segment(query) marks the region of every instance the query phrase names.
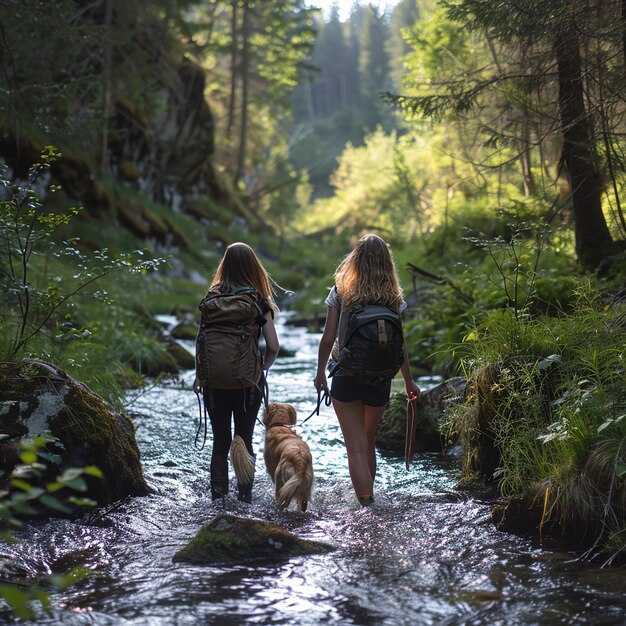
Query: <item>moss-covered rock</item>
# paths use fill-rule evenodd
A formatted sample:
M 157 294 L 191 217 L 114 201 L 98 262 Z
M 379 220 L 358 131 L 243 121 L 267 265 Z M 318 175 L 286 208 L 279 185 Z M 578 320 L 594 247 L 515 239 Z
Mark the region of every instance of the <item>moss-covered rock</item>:
M 174 359 L 180 369 L 184 370 L 195 369 L 195 357 L 183 346 L 171 338 L 167 345 L 167 351 Z
M 245 561 L 257 559 L 278 558 L 332 551 L 334 547 L 326 543 L 302 539 L 274 524 L 251 518 L 244 518 L 222 513 L 202 527 L 191 541 L 174 555 L 173 562 L 187 562 L 199 564 L 210 564 L 227 561 Z
M 141 496 L 152 492 L 144 479 L 133 423 L 129 417 L 116 411 L 103 399 L 86 386 L 55 366 L 42 361 L 0 362 L 0 433 L 7 435 L 3 448 L 12 447 L 16 450 L 20 439 L 48 432 L 62 444 L 62 450 L 53 449 L 61 458 L 59 465 L 51 464 L 38 480 L 45 484 L 53 480 L 66 468 L 96 466 L 102 471 L 103 479 L 86 476 L 88 493 L 82 494 L 103 506 L 127 496 Z M 12 470 L 10 453 L 0 457 L 4 464 L 0 469 L 8 472 Z
M 281 345 L 279 349 L 278 357 L 286 357 L 290 358 L 295 356 L 296 355 L 296 351 L 291 349 L 286 348 Z
M 156 341 L 144 347 L 143 352 L 134 354 L 129 360 L 128 364 L 133 370 L 139 374 L 153 378 L 161 376 L 174 375 L 178 373 L 180 368 L 175 358 L 168 350 L 167 340 L 164 338 L 160 341 Z
M 452 406 L 462 401 L 465 387 L 465 378 L 457 377 L 443 382 L 427 391 L 423 392 L 416 406 L 416 422 L 415 451 L 441 451 L 443 440 L 440 424 L 448 409 Z M 403 454 L 405 447 L 407 411 L 407 398 L 405 393 L 397 393 L 392 395 L 378 430 L 376 444 L 381 450 L 396 454 Z
M 193 324 L 188 322 L 182 322 L 177 325 L 170 331 L 170 335 L 176 339 L 189 340 L 195 340 L 198 330 L 197 324 Z

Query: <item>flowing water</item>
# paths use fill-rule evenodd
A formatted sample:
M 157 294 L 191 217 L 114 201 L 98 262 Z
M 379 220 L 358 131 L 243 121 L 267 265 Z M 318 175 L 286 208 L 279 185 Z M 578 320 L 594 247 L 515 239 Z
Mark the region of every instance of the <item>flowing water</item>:
M 193 444 L 198 419 L 196 397 L 189 389 L 194 373 L 183 375 L 186 385 L 166 384 L 129 398 L 129 412 L 134 418 L 146 478 L 156 491 L 155 495 L 130 499 L 109 511 L 97 511 L 79 521 L 55 520 L 28 526 L 18 534 L 19 543 L 2 545 L 2 579 L 65 571 L 74 564 L 89 568 L 91 575 L 64 591 L 51 591 L 51 608 L 37 617 L 37 624 L 99 625 L 290 624 L 295 625 L 550 624 L 626 624 L 626 572 L 578 562 L 573 554 L 549 550 L 536 542 L 498 532 L 490 522 L 490 503 L 454 489 L 458 473 L 455 463 L 435 454 L 418 455 L 407 473 L 403 459 L 379 456 L 375 506 L 360 509 L 351 488 L 341 434 L 331 408 L 324 407 L 300 429 L 314 455 L 315 486 L 312 502 L 306 514 L 276 511 L 272 486 L 259 454 L 253 504 L 239 503 L 231 493 L 225 502 L 211 502 L 209 484 L 210 435 L 205 449 L 198 453 Z M 200 566 L 172 562 L 172 556 L 211 518 L 222 511 L 274 521 L 300 536 L 332 543 L 337 549 L 327 554 L 292 558 L 276 562 Z M 281 343 L 296 355 L 279 359 L 270 372 L 271 399 L 295 403 L 302 420 L 314 409 L 313 375 L 319 336 L 294 327 L 280 328 Z M 258 426 L 255 438 L 257 453 L 262 449 L 262 428 Z M 0 612 L 2 623 L 16 623 L 7 611 Z

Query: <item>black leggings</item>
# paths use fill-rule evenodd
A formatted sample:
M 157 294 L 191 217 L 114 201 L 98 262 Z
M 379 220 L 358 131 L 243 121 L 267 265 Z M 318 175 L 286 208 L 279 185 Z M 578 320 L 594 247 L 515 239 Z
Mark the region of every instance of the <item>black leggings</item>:
M 262 399 L 261 391 L 256 387 L 247 387 L 249 388 L 228 390 L 212 388 L 204 390 L 204 397 L 205 405 L 208 409 L 213 435 L 213 455 L 227 456 L 234 436 L 239 435 L 245 443 L 249 453 L 253 455 L 252 440 L 255 423 Z M 231 419 L 234 415 L 234 435 L 231 429 Z

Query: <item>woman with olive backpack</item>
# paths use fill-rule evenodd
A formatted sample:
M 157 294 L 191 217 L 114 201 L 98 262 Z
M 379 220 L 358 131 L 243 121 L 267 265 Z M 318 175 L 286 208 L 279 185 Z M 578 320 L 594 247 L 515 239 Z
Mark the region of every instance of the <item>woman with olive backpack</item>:
M 250 246 L 244 243 L 234 243 L 227 247 L 207 293 L 200 305 L 201 319 L 196 342 L 196 375 L 193 391 L 203 395 L 205 410 L 209 415 L 213 437 L 213 445 L 210 468 L 211 495 L 213 500 L 226 496 L 229 487 L 228 456 L 230 450 L 238 481 L 238 499 L 247 502 L 251 501 L 255 454 L 252 445 L 253 434 L 258 412 L 264 396 L 264 372 L 270 368 L 278 354 L 279 344 L 273 317 L 279 311 L 273 299 L 271 278 Z M 246 456 L 247 469 L 239 471 L 234 452 Z M 259 351 L 259 341 L 261 334 L 265 341 L 264 356 Z

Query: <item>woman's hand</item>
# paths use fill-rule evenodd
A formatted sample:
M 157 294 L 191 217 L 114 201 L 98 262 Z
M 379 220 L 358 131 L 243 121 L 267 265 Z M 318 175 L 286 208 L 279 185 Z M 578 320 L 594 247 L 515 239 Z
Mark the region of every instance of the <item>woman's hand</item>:
M 421 390 L 411 378 L 410 380 L 405 381 L 405 386 L 408 399 L 409 402 L 413 402 L 418 400 L 421 394 Z
M 196 377 L 193 384 L 193 389 L 196 394 L 198 394 L 202 392 L 202 383 L 200 379 L 196 375 Z
M 328 391 L 328 387 L 326 375 L 323 372 L 321 373 L 318 372 L 313 382 L 315 387 L 318 392 L 324 391 Z

